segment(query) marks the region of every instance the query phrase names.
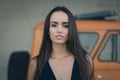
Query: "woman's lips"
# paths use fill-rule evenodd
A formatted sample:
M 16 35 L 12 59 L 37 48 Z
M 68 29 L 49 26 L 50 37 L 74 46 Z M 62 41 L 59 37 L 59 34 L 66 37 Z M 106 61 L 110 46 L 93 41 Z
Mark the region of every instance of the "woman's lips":
M 55 37 L 58 39 L 62 39 L 64 37 L 61 35 L 56 35 Z

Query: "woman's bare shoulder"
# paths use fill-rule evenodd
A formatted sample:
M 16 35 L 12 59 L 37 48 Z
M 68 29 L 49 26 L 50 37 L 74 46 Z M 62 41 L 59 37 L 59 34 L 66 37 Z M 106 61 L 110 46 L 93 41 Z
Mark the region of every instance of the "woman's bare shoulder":
M 37 58 L 32 58 L 34 59 L 31 59 L 29 63 L 29 67 L 30 69 L 35 70 L 37 66 Z
M 91 80 L 95 80 L 94 75 L 94 64 L 92 59 L 90 55 L 88 54 L 86 54 L 86 58 L 88 61 L 90 65 L 89 67 L 91 71 Z
M 86 58 L 89 63 L 93 69 L 94 66 L 93 61 L 90 55 L 88 54 L 86 54 Z
M 37 66 L 37 58 L 32 58 L 34 59 L 31 59 L 29 63 L 28 70 L 27 80 L 34 80 L 34 78 Z
M 37 58 L 34 58 L 30 60 L 29 64 L 33 66 L 35 66 L 37 63 Z
M 88 54 L 85 55 L 87 60 L 92 64 L 93 62 L 91 56 Z

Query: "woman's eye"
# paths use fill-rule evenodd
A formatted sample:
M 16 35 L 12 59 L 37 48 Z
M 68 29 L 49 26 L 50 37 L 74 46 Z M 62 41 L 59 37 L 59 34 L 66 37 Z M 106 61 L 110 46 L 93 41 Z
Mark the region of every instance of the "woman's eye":
M 51 27 L 56 27 L 56 25 L 54 24 L 52 24 Z
M 69 28 L 69 25 L 64 25 L 65 28 Z

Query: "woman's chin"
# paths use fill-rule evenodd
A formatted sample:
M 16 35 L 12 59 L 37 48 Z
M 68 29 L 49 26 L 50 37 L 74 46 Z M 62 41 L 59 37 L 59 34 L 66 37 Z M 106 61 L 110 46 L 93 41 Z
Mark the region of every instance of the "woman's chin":
M 65 44 L 67 42 L 63 41 L 56 41 L 52 43 L 59 44 L 62 45 L 60 44 Z

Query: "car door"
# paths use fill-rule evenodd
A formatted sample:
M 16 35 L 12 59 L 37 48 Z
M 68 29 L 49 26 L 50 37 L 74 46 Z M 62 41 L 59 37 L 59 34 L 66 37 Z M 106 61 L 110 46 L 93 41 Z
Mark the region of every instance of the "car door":
M 95 56 L 94 55 L 94 59 L 95 75 L 95 80 L 120 80 L 120 31 L 108 31 L 106 35 L 105 34 L 104 38 L 101 42 L 101 44 L 100 44 Z

